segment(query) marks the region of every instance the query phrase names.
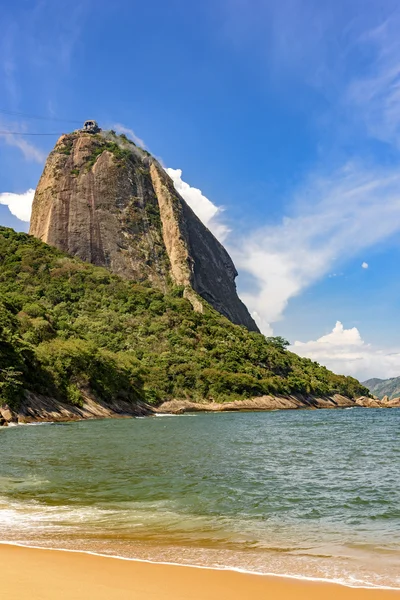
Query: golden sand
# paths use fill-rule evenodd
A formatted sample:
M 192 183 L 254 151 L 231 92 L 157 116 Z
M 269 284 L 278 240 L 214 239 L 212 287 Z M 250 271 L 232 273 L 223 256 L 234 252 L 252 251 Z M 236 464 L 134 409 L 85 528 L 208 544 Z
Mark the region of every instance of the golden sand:
M 335 584 L 329 584 L 274 577 L 251 575 L 228 571 L 222 571 L 181 566 L 172 566 L 133 561 L 127 561 L 75 552 L 33 549 L 9 545 L 0 545 L 0 561 L 1 567 L 0 598 L 10 600 L 229 600 L 335 600 L 391 600 L 400 599 L 400 591 L 361 589 L 355 589 Z

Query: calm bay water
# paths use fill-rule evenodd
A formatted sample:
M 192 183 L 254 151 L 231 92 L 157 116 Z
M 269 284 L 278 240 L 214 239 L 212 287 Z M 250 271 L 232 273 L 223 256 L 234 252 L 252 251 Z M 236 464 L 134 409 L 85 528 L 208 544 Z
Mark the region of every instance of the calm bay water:
M 0 540 L 39 546 L 78 549 L 134 558 L 338 580 L 353 585 L 380 585 L 400 587 L 400 409 L 352 409 L 346 410 L 292 411 L 206 414 L 24 426 L 0 430 Z

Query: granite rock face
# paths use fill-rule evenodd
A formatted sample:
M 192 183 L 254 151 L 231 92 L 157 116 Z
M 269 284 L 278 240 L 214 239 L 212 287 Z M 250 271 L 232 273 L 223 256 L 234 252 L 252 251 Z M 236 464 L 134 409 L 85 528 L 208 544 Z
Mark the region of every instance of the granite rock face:
M 91 394 L 89 390 L 83 390 L 83 400 L 82 407 L 64 403 L 57 399 L 45 396 L 25 390 L 21 399 L 18 409 L 13 410 L 6 406 L 0 406 L 0 426 L 5 426 L 28 423 L 41 422 L 64 422 L 88 419 L 117 418 L 124 418 L 142 416 L 148 416 L 154 414 L 154 409 L 143 402 L 132 402 L 120 400 L 114 400 L 110 403 L 105 403 Z
M 268 410 L 301 409 L 372 408 L 400 408 L 400 398 L 394 399 L 387 402 L 372 398 L 366 397 L 362 397 L 354 399 L 337 394 L 332 396 L 324 397 L 307 396 L 299 395 L 277 396 L 264 396 L 246 399 L 220 403 L 212 402 L 192 402 L 188 400 L 175 400 L 164 402 L 161 406 L 157 407 L 157 412 L 162 413 L 181 414 L 187 412 L 212 412 L 235 411 L 261 411 Z
M 78 131 L 61 137 L 48 158 L 36 191 L 32 211 L 30 234 L 59 249 L 99 266 L 104 266 L 122 277 L 141 282 L 147 281 L 165 293 L 173 286 L 182 286 L 184 295 L 198 312 L 203 310 L 203 299 L 233 322 L 258 332 L 257 326 L 237 294 L 235 280 L 237 274 L 234 264 L 225 249 L 198 218 L 175 189 L 172 181 L 160 164 L 147 152 L 137 147 L 123 136 L 117 136 L 111 132 L 91 134 Z

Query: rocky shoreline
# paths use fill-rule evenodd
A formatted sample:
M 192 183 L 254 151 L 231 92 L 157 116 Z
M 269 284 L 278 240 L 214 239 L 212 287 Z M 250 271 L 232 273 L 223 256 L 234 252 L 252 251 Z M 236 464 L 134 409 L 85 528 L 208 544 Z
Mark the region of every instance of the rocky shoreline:
M 0 406 L 0 426 L 4 426 L 40 422 L 63 422 L 93 419 L 114 418 L 128 418 L 151 415 L 154 411 L 150 406 L 142 402 L 133 403 L 126 401 L 116 401 L 110 404 L 106 404 L 88 395 L 84 395 L 84 401 L 81 407 L 70 404 L 63 403 L 53 398 L 25 391 L 25 395 L 17 411 L 12 409 L 7 405 Z
M 222 403 L 209 402 L 201 403 L 196 403 L 185 400 L 174 400 L 164 403 L 156 409 L 158 413 L 181 414 L 187 412 L 197 412 L 252 411 L 295 409 L 322 409 L 353 408 L 357 407 L 366 408 L 400 408 L 400 398 L 396 398 L 392 400 L 387 399 L 381 400 L 364 396 L 355 400 L 338 394 L 328 397 L 317 397 L 296 395 L 286 396 L 263 396 L 245 400 Z
M 0 426 L 4 426 L 40 422 L 63 422 L 94 419 L 113 418 L 132 418 L 140 416 L 151 416 L 157 413 L 166 414 L 181 414 L 189 412 L 220 412 L 233 411 L 240 412 L 278 410 L 361 408 L 400 408 L 400 397 L 390 400 L 386 397 L 381 400 L 375 397 L 360 397 L 355 400 L 338 394 L 330 397 L 317 397 L 296 395 L 286 396 L 264 396 L 248 399 L 222 403 L 210 402 L 192 402 L 188 400 L 173 400 L 165 402 L 157 407 L 153 407 L 143 402 L 133 404 L 126 401 L 116 401 L 111 404 L 107 404 L 87 395 L 81 407 L 64 403 L 49 397 L 27 392 L 18 410 L 13 410 L 7 405 L 0 406 Z

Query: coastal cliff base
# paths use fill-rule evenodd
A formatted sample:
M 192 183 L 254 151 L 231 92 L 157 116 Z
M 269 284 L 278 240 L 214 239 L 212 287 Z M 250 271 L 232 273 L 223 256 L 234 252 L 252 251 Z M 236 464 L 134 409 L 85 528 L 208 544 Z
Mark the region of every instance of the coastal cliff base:
M 37 394 L 26 392 L 18 410 L 13 410 L 7 405 L 0 406 L 0 426 L 41 422 L 62 422 L 92 419 L 117 418 L 130 418 L 142 416 L 151 416 L 157 413 L 164 414 L 181 414 L 189 412 L 263 411 L 274 410 L 356 408 L 400 408 L 400 398 L 384 401 L 375 398 L 361 397 L 355 400 L 338 394 L 328 397 L 318 397 L 294 395 L 286 396 L 264 396 L 248 399 L 222 403 L 212 402 L 193 402 L 189 400 L 173 400 L 165 402 L 155 408 L 143 402 L 133 402 L 117 400 L 111 403 L 107 404 L 86 394 L 81 407 L 61 402 L 54 398 Z
M 187 412 L 213 412 L 236 411 L 256 411 L 290 409 L 320 409 L 353 408 L 359 407 L 370 408 L 391 408 L 400 407 L 400 398 L 385 402 L 373 398 L 365 397 L 360 397 L 355 400 L 338 394 L 328 397 L 317 397 L 296 395 L 284 396 L 263 396 L 249 399 L 223 403 L 210 402 L 196 403 L 186 400 L 174 400 L 164 403 L 156 409 L 158 413 L 181 414 Z
M 24 398 L 20 404 L 18 410 L 13 410 L 7 405 L 0 406 L 0 426 L 6 426 L 12 424 L 21 424 L 39 422 L 61 422 L 91 419 L 116 418 L 125 418 L 151 415 L 154 411 L 150 406 L 142 402 L 133 403 L 126 401 L 117 400 L 111 403 L 107 404 L 86 394 L 82 406 L 80 406 L 64 403 L 54 398 L 37 394 L 26 392 Z

